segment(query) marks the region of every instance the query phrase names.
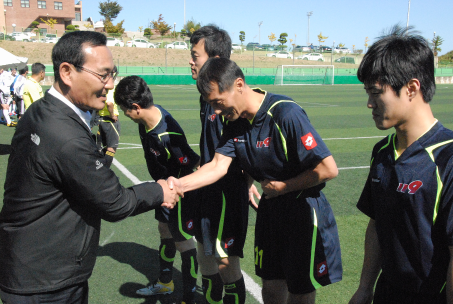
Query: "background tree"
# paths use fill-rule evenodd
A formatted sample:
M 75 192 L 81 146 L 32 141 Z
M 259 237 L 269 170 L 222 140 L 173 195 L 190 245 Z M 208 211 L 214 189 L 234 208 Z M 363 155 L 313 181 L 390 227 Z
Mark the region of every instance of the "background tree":
M 43 23 L 44 23 L 52 29 L 54 29 L 54 27 L 57 22 L 57 20 L 52 18 L 47 18 L 49 19 L 45 20 L 42 18 L 40 18 Z
M 271 32 L 271 35 L 268 36 L 269 41 L 270 40 L 272 46 L 273 42 L 277 39 L 276 38 L 275 34 Z
M 33 21 L 31 24 L 32 28 L 37 28 L 38 27 L 40 23 L 37 21 Z
M 441 46 L 444 40 L 439 36 L 434 36 L 432 40 L 432 43 L 434 56 L 438 56 L 438 52 L 440 52 L 443 50 L 439 47 Z
M 111 21 L 115 19 L 118 15 L 121 12 L 122 8 L 117 2 L 118 1 L 112 1 L 108 0 L 104 2 L 99 2 L 99 12 L 101 16 L 103 16 L 106 21 L 109 20 Z
M 138 29 L 140 33 L 143 31 L 143 26 L 139 26 Z
M 153 29 L 157 29 L 155 30 L 159 31 L 160 35 L 163 36 L 172 29 L 172 27 L 164 21 L 164 20 L 161 13 L 157 21 L 152 21 L 152 22 Z
M 287 33 L 281 33 L 279 38 L 278 41 L 281 45 L 278 47 L 281 49 L 285 48 L 284 44 L 287 43 L 287 39 L 288 35 Z
M 124 33 L 125 29 L 122 26 L 124 22 L 124 20 L 123 20 L 115 25 L 114 26 L 110 20 L 106 20 L 104 23 L 104 27 L 107 33 L 112 34 L 118 34 L 116 35 L 111 35 L 114 36 L 119 36 Z
M 338 47 L 340 47 L 340 48 L 345 46 L 345 44 L 341 43 L 340 44 L 339 42 Z
M 187 33 L 186 29 L 182 28 L 184 29 L 181 29 L 180 36 L 183 40 L 187 35 L 188 37 L 188 31 Z
M 88 29 L 90 29 L 94 28 L 93 24 L 89 22 L 86 24 L 84 24 L 84 27 Z
M 201 25 L 198 21 L 197 23 L 192 17 L 192 19 L 187 21 L 183 27 L 183 29 L 186 31 L 186 35 L 189 37 L 191 37 L 192 33 L 197 30 L 201 27 Z M 190 30 L 194 29 L 193 30 L 193 31 Z
M 355 53 L 355 45 L 352 45 L 352 52 Z
M 321 31 L 319 35 L 317 35 L 319 43 L 319 45 L 320 47 L 322 42 L 323 44 L 328 37 L 327 36 L 323 36 L 322 33 Z
M 366 51 L 368 46 L 369 38 L 367 37 L 366 36 L 364 45 L 365 47 L 365 53 Z
M 245 40 L 245 33 L 244 31 L 240 31 L 239 40 L 241 41 L 241 45 L 243 45 L 243 43 Z
M 153 34 L 151 28 L 145 28 L 144 31 L 144 36 L 150 38 L 152 35 Z

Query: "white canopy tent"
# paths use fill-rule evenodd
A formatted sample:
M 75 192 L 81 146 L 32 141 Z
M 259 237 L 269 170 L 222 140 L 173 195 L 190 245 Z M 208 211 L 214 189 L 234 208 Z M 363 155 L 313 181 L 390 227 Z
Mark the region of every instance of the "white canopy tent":
M 19 57 L 7 51 L 2 48 L 0 48 L 0 69 L 4 69 L 15 68 L 20 69 L 24 68 L 27 64 L 28 60 L 28 58 L 24 57 Z

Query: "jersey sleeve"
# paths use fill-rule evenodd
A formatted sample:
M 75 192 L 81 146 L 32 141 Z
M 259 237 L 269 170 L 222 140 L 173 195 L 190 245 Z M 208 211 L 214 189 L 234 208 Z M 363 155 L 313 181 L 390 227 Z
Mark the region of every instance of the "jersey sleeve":
M 357 208 L 363 213 L 369 217 L 373 219 L 375 218 L 374 206 L 372 198 L 371 186 L 372 172 L 372 162 L 374 158 L 377 153 L 377 148 L 379 144 L 376 144 L 373 149 L 372 154 L 370 161 L 370 171 L 367 178 L 365 185 L 363 189 L 360 197 L 357 204 Z
M 447 235 L 448 246 L 453 246 L 453 158 L 450 159 L 444 169 L 441 169 L 441 175 L 444 175 L 443 182 L 443 188 L 441 198 L 441 204 L 439 208 L 439 221 L 444 222 L 446 237 Z
M 331 154 L 321 137 L 316 131 L 310 122 L 306 113 L 300 106 L 292 102 L 290 103 L 286 103 L 281 107 L 277 107 L 276 111 L 273 114 L 274 119 L 281 129 L 282 135 L 285 139 L 287 146 L 287 152 L 289 160 L 300 164 L 303 172 L 313 167 L 313 165 L 318 163 L 323 159 L 331 155 Z
M 227 124 L 226 125 L 223 130 L 223 133 L 219 141 L 219 143 L 215 151 L 216 152 L 228 157 L 234 158 L 236 157 L 235 150 L 234 141 L 235 135 L 239 126 L 237 120 L 236 122 Z
M 170 141 L 166 142 L 166 146 L 170 153 L 172 160 L 176 162 L 178 166 L 183 167 L 190 169 L 194 169 L 195 165 L 199 162 L 200 156 L 194 152 L 187 142 L 187 140 L 184 134 L 173 134 L 169 137 Z

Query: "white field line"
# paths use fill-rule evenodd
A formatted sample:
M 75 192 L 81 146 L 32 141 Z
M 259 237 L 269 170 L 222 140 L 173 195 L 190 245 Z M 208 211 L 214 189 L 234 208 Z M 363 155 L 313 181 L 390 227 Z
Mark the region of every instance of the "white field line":
M 246 287 L 247 291 L 261 304 L 265 303 L 263 302 L 261 290 L 262 290 L 261 286 L 258 285 L 248 274 L 241 270 L 242 274 L 243 274 L 244 280 Z
M 262 304 L 263 304 L 263 301 L 261 295 L 261 287 L 249 276 L 243 271 L 242 270 L 247 291 L 254 296 L 257 301 Z M 119 170 L 135 184 L 138 184 L 142 182 L 136 177 L 124 166 L 120 163 L 114 158 L 112 164 L 116 166 Z M 101 244 L 101 246 L 103 246 L 108 243 L 108 242 L 114 234 L 114 232 L 112 232 L 110 236 L 105 239 Z

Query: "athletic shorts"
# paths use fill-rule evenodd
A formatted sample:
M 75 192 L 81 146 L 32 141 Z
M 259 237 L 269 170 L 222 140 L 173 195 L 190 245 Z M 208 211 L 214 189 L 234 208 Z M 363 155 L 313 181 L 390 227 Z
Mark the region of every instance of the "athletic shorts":
M 168 209 L 164 207 L 157 208 L 155 211 L 155 219 L 163 223 L 167 223 L 172 236 L 175 242 L 181 242 L 193 237 L 195 233 L 195 222 L 196 211 L 195 207 L 199 199 L 198 190 L 186 192 L 173 209 Z
M 270 199 L 266 199 L 264 195 L 259 204 L 255 230 L 255 269 L 257 275 L 266 280 L 286 280 L 289 292 L 295 294 L 304 294 L 312 292 L 318 288 L 342 280 L 342 269 L 339 239 L 336 222 L 331 207 L 322 192 L 317 192 L 309 197 L 301 195 L 297 192 L 292 192 L 285 195 Z
M 398 287 L 393 284 L 385 278 L 385 274 L 381 273 L 381 274 L 377 282 L 374 295 L 373 304 L 439 304 L 446 304 L 446 287 L 442 289 L 442 292 L 435 292 L 432 294 L 425 294 L 409 292 Z
M 115 123 L 108 117 L 101 117 L 99 123 L 99 128 L 98 133 L 101 135 L 102 147 L 111 147 L 116 149 L 117 148 L 119 143 L 120 129 L 120 124 L 118 119 Z
M 201 201 L 197 209 L 197 215 L 196 236 L 197 241 L 203 244 L 204 252 L 206 256 L 214 255 L 218 258 L 225 258 L 229 256 L 238 256 L 243 259 L 243 249 L 247 232 L 248 218 L 248 192 L 247 183 L 244 174 L 238 171 L 229 171 L 226 176 L 217 182 L 201 189 Z

